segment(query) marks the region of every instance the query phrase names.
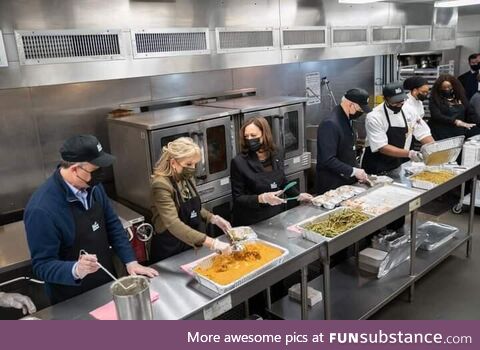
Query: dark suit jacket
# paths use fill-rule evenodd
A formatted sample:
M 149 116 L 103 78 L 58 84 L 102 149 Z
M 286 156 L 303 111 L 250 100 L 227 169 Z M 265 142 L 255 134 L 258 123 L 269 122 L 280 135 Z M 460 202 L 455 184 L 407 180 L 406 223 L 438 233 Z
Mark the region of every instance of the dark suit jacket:
M 353 171 L 353 167 L 357 166 L 356 161 L 356 156 L 354 148 L 354 136 L 352 127 L 349 119 L 343 110 L 341 106 L 336 106 L 319 126 L 317 133 L 317 154 L 316 177 L 316 190 L 317 194 L 322 194 L 330 189 L 334 189 L 343 185 L 355 183 L 355 178 L 350 176 Z

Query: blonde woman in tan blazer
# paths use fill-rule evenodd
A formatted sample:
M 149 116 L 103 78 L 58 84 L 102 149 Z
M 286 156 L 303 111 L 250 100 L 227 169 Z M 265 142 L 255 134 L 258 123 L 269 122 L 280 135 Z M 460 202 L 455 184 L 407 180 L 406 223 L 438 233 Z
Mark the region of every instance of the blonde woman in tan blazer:
M 220 251 L 225 253 L 230 251 L 230 246 L 205 234 L 205 224 L 210 223 L 216 225 L 225 232 L 232 227 L 230 223 L 218 215 L 214 215 L 202 207 L 201 201 L 193 181 L 195 166 L 201 158 L 200 149 L 191 138 L 181 137 L 169 143 L 163 147 L 162 154 L 155 167 L 151 182 L 152 194 L 152 219 L 156 233 L 152 239 L 151 246 L 151 261 L 155 262 L 177 254 L 193 247 L 198 248 L 204 246 L 216 251 Z

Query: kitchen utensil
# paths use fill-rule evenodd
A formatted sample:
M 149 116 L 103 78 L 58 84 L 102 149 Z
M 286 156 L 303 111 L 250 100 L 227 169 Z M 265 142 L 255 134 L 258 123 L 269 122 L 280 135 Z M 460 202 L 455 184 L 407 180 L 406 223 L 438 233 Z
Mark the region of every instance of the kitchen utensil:
M 96 264 L 110 277 L 117 282 L 126 290 L 127 290 L 131 289 L 135 287 L 135 284 L 131 284 L 127 286 L 126 286 L 119 281 L 121 280 L 118 279 L 101 264 L 97 261 L 97 263 Z M 82 249 L 81 251 L 80 249 L 80 255 L 88 255 L 89 253 Z
M 116 308 L 118 319 L 123 320 L 153 320 L 153 313 L 148 279 L 143 276 L 128 276 L 126 277 L 122 277 L 112 284 L 110 288 Z M 126 289 L 125 286 L 129 286 Z
M 284 187 L 284 190 L 283 188 L 282 193 L 284 193 L 291 188 L 297 184 L 297 181 L 293 181 L 289 183 Z

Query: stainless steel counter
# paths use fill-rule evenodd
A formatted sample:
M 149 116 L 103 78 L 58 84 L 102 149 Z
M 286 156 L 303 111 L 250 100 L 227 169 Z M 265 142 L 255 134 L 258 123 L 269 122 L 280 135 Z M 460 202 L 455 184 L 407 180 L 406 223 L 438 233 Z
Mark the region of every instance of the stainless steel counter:
M 206 250 L 188 251 L 153 265 L 160 272 L 160 276 L 152 280 L 151 288 L 159 293 L 160 297 L 154 304 L 154 319 L 207 319 L 215 317 L 232 307 L 237 305 L 296 271 L 302 271 L 302 280 L 306 286 L 306 265 L 321 258 L 326 268 L 323 280 L 327 281 L 325 294 L 326 318 L 329 318 L 329 285 L 330 281 L 329 256 L 335 252 L 355 242 L 391 222 L 410 213 L 415 223 L 418 208 L 466 181 L 477 177 L 480 173 L 480 164 L 457 176 L 453 179 L 428 191 L 418 191 L 418 197 L 391 210 L 346 233 L 333 240 L 316 244 L 301 238 L 300 234 L 289 231 L 287 227 L 309 217 L 322 213 L 324 211 L 312 206 L 299 206 L 253 226 L 260 238 L 282 246 L 289 250 L 289 254 L 281 265 L 266 272 L 246 283 L 223 295 L 219 295 L 201 286 L 180 269 L 181 265 L 195 260 L 210 253 Z M 89 319 L 88 312 L 104 304 L 112 299 L 108 290 L 109 286 L 105 285 L 75 298 L 40 311 L 35 316 L 45 319 Z M 467 252 L 469 252 L 473 225 L 473 206 L 470 211 L 469 229 L 461 243 L 467 242 Z M 401 288 L 413 287 L 414 278 L 408 278 Z M 399 173 L 395 180 L 401 181 L 408 187 L 410 182 Z M 410 275 L 416 276 L 414 261 L 410 265 Z M 303 319 L 308 317 L 307 310 L 302 307 L 301 314 Z M 398 293 L 399 289 L 387 294 L 389 298 Z M 423 267 L 426 272 L 431 265 Z M 417 229 L 414 223 L 412 233 Z M 303 288 L 304 297 L 307 288 Z M 435 259 L 436 264 L 442 259 Z M 386 301 L 382 299 L 381 306 Z
M 220 295 L 200 285 L 180 268 L 183 264 L 189 263 L 211 253 L 209 250 L 203 248 L 196 251 L 192 250 L 187 251 L 153 265 L 161 275 L 151 280 L 151 289 L 159 293 L 159 299 L 153 305 L 155 319 L 204 319 L 219 316 L 215 310 L 219 304 L 235 306 L 272 284 L 286 277 L 319 258 L 319 254 L 314 243 L 304 240 L 298 235 L 291 235 L 283 228 L 295 222 L 300 218 L 305 218 L 317 214 L 319 210 L 311 206 L 301 206 L 280 214 L 275 218 L 253 227 L 261 238 L 289 249 L 289 254 L 281 265 L 261 275 L 255 279 L 233 290 L 225 295 Z M 38 312 L 34 316 L 44 319 L 91 319 L 89 312 L 102 305 L 112 300 L 108 284 L 76 297 Z
M 28 247 L 23 221 L 19 221 L 8 225 L 0 226 L 0 273 L 11 271 L 29 265 L 30 263 L 30 253 Z

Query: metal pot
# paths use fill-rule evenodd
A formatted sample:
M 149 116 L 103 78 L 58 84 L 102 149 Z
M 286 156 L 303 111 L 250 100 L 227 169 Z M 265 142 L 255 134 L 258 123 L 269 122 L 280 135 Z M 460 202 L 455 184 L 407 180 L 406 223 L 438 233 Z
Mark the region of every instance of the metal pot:
M 110 288 L 116 308 L 118 319 L 123 320 L 153 320 L 153 313 L 150 296 L 149 283 L 148 279 L 143 276 L 127 276 L 120 279 L 112 284 Z

